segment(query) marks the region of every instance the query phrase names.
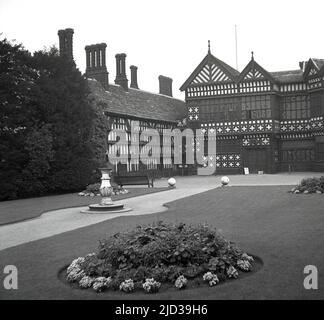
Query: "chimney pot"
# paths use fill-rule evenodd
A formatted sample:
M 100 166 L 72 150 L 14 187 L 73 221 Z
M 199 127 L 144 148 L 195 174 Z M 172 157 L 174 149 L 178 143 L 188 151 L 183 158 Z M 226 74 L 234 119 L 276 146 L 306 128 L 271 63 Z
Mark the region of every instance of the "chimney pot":
M 74 30 L 71 28 L 66 28 L 68 29 L 64 29 L 58 30 L 59 42 L 59 48 L 60 56 L 64 56 L 71 60 L 73 60 L 73 38 Z
M 159 93 L 165 95 L 172 97 L 172 82 L 173 80 L 171 78 L 160 75 L 158 78 L 159 80 Z
M 140 89 L 138 88 L 137 79 L 137 69 L 139 69 L 135 66 L 134 65 L 130 66 L 131 72 L 131 82 L 130 86 L 131 88 Z
M 117 84 L 121 86 L 127 91 L 128 89 L 128 80 L 126 74 L 126 70 L 125 63 L 126 65 L 125 59 L 126 61 L 126 54 L 124 53 L 120 53 L 122 54 L 117 54 L 115 55 L 116 61 L 116 75 L 115 84 Z
M 108 90 L 109 86 L 108 74 L 106 64 L 106 47 L 107 47 L 106 43 L 101 43 L 99 44 L 89 45 L 85 47 L 86 55 L 86 70 L 85 77 L 93 78 L 100 82 L 105 89 Z

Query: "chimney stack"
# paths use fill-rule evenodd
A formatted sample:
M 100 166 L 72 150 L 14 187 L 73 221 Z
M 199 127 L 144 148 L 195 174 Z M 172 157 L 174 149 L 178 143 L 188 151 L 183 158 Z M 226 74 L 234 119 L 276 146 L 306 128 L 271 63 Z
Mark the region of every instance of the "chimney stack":
M 120 53 L 122 54 L 116 54 L 116 75 L 115 84 L 117 84 L 121 86 L 127 91 L 128 89 L 128 80 L 126 76 L 126 69 L 125 65 L 126 55 L 125 53 Z
M 86 71 L 85 76 L 89 78 L 93 78 L 100 82 L 107 91 L 109 87 L 108 74 L 106 64 L 106 47 L 107 47 L 106 43 L 101 43 L 99 44 L 90 45 L 85 47 L 86 55 Z
M 69 59 L 73 60 L 73 38 L 74 30 L 71 28 L 66 28 L 68 29 L 60 30 L 58 31 L 59 41 L 59 48 L 60 56 L 64 56 L 68 58 Z
M 138 88 L 137 79 L 137 69 L 139 69 L 135 66 L 134 65 L 130 66 L 131 72 L 131 82 L 130 86 L 131 88 L 140 89 Z
M 299 66 L 302 71 L 304 71 L 307 63 L 307 61 L 301 61 L 300 63 L 299 61 Z
M 160 75 L 158 78 L 159 80 L 159 93 L 165 95 L 172 97 L 172 82 L 173 80 L 171 78 Z

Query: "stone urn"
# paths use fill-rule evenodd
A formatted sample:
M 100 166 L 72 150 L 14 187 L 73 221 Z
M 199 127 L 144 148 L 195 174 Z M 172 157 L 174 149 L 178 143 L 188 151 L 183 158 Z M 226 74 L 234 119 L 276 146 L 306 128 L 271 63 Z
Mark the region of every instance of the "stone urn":
M 109 205 L 113 204 L 111 197 L 113 193 L 113 187 L 112 187 L 110 182 L 112 169 L 106 168 L 100 168 L 101 174 L 102 174 L 101 181 L 100 189 L 99 190 L 102 197 L 101 204 L 102 205 Z
M 96 214 L 103 213 L 121 213 L 133 210 L 132 208 L 126 207 L 121 202 L 114 203 L 111 198 L 113 192 L 113 188 L 110 182 L 112 169 L 108 168 L 100 168 L 101 173 L 102 175 L 101 180 L 101 184 L 99 190 L 102 197 L 101 202 L 97 204 L 90 204 L 86 210 L 81 210 L 82 213 L 92 213 Z

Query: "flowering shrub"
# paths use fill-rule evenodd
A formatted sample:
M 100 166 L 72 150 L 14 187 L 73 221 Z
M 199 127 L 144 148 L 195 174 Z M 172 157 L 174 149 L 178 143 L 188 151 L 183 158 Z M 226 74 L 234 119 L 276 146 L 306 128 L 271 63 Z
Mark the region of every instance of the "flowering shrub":
M 304 194 L 311 193 L 316 193 L 323 194 L 324 192 L 324 176 L 323 176 L 319 178 L 310 178 L 302 179 L 302 181 L 296 187 L 291 190 L 292 193 L 306 193 Z
M 109 287 L 110 284 L 112 280 L 111 281 L 111 277 L 105 278 L 107 277 L 97 277 L 99 278 L 95 278 L 92 286 L 93 288 L 96 292 L 100 292 Z
M 80 257 L 76 259 L 72 261 L 72 262 L 67 269 L 67 272 L 68 274 L 72 272 L 73 271 L 79 270 L 82 264 L 85 260 L 85 258 L 84 257 Z
M 243 253 L 241 257 L 242 260 L 246 260 L 250 262 L 253 262 L 254 260 L 254 258 L 253 257 L 248 255 L 247 253 Z
M 175 287 L 178 289 L 184 289 L 186 286 L 188 281 L 187 280 L 183 275 L 182 275 L 178 277 L 175 282 Z
M 86 275 L 85 274 L 83 270 L 79 269 L 77 270 L 76 269 L 72 270 L 69 274 L 68 272 L 67 278 L 67 281 L 72 282 L 77 282 L 82 278 Z
M 244 271 L 251 271 L 252 267 L 252 266 L 248 260 L 238 260 L 237 263 L 238 268 Z
M 80 196 L 100 196 L 100 189 L 101 183 L 95 183 L 87 186 L 86 189 L 79 193 L 77 194 Z M 129 193 L 129 190 L 124 188 L 120 186 L 113 186 L 112 196 L 113 195 L 125 194 Z
M 85 288 L 90 288 L 92 285 L 94 281 L 94 278 L 93 277 L 85 276 L 79 281 L 79 286 L 82 288 L 87 289 Z
M 84 271 L 82 269 L 82 263 L 86 260 L 82 257 L 80 257 L 76 259 L 72 261 L 72 262 L 67 269 L 67 281 L 72 282 L 76 282 L 81 280 L 85 275 Z
M 203 280 L 208 282 L 210 286 L 213 286 L 217 284 L 218 282 L 219 284 L 219 280 L 216 274 L 213 274 L 212 272 L 208 272 L 203 275 Z
M 123 291 L 127 293 L 132 292 L 134 289 L 134 283 L 132 279 L 128 279 L 124 281 L 120 284 L 119 290 Z
M 143 289 L 148 293 L 154 293 L 158 292 L 161 285 L 161 283 L 154 280 L 154 278 L 148 278 L 143 284 Z
M 192 226 L 183 224 L 166 224 L 161 222 L 145 226 L 139 226 L 134 230 L 124 233 L 118 233 L 100 242 L 98 253 L 92 253 L 74 260 L 67 269 L 67 281 L 72 282 L 78 282 L 81 288 L 88 288 L 92 287 L 95 291 L 100 292 L 106 289 L 119 290 L 126 292 L 132 292 L 136 290 L 144 290 L 149 293 L 157 292 L 163 283 L 173 284 L 178 288 L 183 290 L 190 282 L 194 283 L 198 279 L 202 279 L 211 286 L 215 285 L 230 278 L 238 278 L 239 272 L 252 270 L 254 259 L 236 246 L 205 225 Z
M 232 266 L 230 266 L 227 270 L 226 272 L 229 279 L 230 278 L 237 278 L 238 276 L 238 272 L 236 268 Z

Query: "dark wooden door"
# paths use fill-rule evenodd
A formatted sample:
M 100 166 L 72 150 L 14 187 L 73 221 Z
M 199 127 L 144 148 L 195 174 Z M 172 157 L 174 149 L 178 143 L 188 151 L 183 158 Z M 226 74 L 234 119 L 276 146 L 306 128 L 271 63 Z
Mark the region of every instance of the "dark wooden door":
M 266 172 L 267 170 L 267 163 L 266 150 L 264 149 L 249 149 L 247 150 L 246 150 L 244 162 L 244 167 L 248 167 L 251 174 L 252 173 L 257 173 L 258 171 L 262 171 Z

